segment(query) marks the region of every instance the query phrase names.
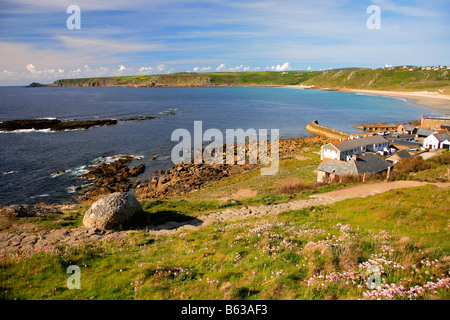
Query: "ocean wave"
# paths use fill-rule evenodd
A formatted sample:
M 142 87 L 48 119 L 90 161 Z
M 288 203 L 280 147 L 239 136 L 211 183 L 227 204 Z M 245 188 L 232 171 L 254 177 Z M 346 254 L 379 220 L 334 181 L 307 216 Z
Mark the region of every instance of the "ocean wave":
M 14 173 L 17 171 L 12 170 L 14 171 L 2 172 L 1 175 L 4 176 L 9 175 Z
M 44 197 L 48 197 L 51 195 L 47 194 L 43 194 L 39 195 L 31 196 L 30 199 L 40 198 Z
M 66 189 L 68 193 L 75 193 L 76 191 L 77 186 L 71 186 Z
M 391 98 L 400 100 L 405 102 L 409 101 L 406 99 L 401 97 L 397 97 L 384 95 L 377 95 L 365 93 L 356 92 L 355 95 L 369 96 L 378 97 Z
M 142 155 L 129 155 L 120 154 L 111 156 L 103 157 L 99 157 L 95 158 L 87 164 L 75 168 L 64 170 L 59 171 L 51 174 L 52 179 L 62 175 L 67 174 L 74 176 L 79 177 L 85 174 L 89 173 L 88 167 L 94 167 L 98 166 L 102 164 L 110 164 L 114 162 L 122 157 L 131 157 L 135 160 L 140 160 L 145 157 Z
M 135 160 L 140 160 L 144 158 L 144 156 L 142 155 L 133 155 L 120 154 L 111 156 L 104 157 L 100 157 L 96 158 L 91 162 L 96 163 L 101 163 L 110 164 L 114 162 L 122 157 L 131 157 Z
M 160 115 L 174 115 L 180 112 L 182 110 L 179 108 L 168 108 L 160 112 L 157 113 Z
M 55 132 L 50 130 L 52 129 L 17 129 L 19 130 L 7 131 L 0 131 L 0 133 L 51 133 Z

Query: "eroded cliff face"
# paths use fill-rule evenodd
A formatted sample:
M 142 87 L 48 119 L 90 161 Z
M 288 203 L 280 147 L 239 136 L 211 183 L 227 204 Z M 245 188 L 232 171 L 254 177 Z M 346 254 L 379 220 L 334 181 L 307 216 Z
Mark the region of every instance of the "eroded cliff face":
M 99 86 L 104 87 L 118 86 L 145 87 L 206 87 L 214 85 L 210 76 L 200 76 L 198 75 L 194 76 L 190 75 L 178 76 L 173 76 L 167 75 L 163 77 L 159 76 L 132 77 L 114 78 L 102 78 L 70 79 L 57 80 L 49 86 L 54 87 L 78 86 L 83 87 L 95 87 Z

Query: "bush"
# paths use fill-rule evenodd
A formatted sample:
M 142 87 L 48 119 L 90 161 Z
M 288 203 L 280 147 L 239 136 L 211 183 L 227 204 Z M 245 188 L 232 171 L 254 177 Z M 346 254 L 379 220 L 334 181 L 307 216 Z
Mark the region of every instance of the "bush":
M 391 177 L 394 179 L 405 179 L 410 175 L 408 174 L 413 173 L 429 169 L 433 166 L 428 162 L 419 157 L 415 156 L 417 157 L 408 158 L 401 160 L 394 168 L 393 173 Z
M 324 185 L 326 185 L 326 183 L 325 183 L 314 182 L 309 184 L 299 183 L 287 185 L 284 185 L 277 188 L 275 192 L 277 195 L 286 194 L 294 194 L 309 190 L 315 189 Z
M 429 163 L 441 165 L 446 165 L 450 164 L 450 152 L 446 152 L 444 153 L 439 155 L 428 160 Z

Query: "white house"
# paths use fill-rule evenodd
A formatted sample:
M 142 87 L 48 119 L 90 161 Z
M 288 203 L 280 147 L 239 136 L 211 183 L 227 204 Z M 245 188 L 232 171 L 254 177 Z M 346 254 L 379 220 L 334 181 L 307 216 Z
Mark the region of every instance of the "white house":
M 389 142 L 384 137 L 378 136 L 364 138 L 348 140 L 337 143 L 329 143 L 321 147 L 321 160 L 326 159 L 332 159 L 344 161 L 349 161 L 354 154 L 360 156 L 370 152 L 377 153 L 377 152 L 384 153 L 389 153 Z
M 450 145 L 450 133 L 441 129 L 425 138 L 423 142 L 423 146 L 428 149 L 436 149 L 440 148 L 445 149 L 443 148 L 449 149 Z

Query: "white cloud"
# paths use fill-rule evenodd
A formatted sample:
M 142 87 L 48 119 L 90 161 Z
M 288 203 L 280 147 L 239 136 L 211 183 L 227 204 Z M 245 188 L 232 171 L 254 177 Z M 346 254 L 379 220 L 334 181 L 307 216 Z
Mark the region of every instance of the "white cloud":
M 156 71 L 164 71 L 168 68 L 167 67 L 165 64 L 161 64 L 159 65 L 158 65 L 156 69 L 158 70 Z
M 120 65 L 119 70 L 119 72 L 123 71 L 127 69 L 124 65 Z
M 287 62 L 281 65 L 279 65 L 268 67 L 266 67 L 266 70 L 278 71 L 282 71 L 291 70 L 292 68 L 289 62 Z
M 240 72 L 244 71 L 245 72 L 250 71 L 251 68 L 247 66 L 241 65 L 243 64 L 233 67 L 226 67 L 226 64 L 220 64 L 216 69 L 216 71 L 233 72 Z M 201 71 L 206 71 L 211 69 L 212 68 L 208 68 L 204 70 Z M 259 69 L 258 67 L 257 69 Z
M 30 63 L 31 64 L 27 64 L 26 67 L 26 69 L 31 73 L 36 73 L 36 69 L 34 65 Z
M 226 69 L 225 64 L 220 64 L 219 67 L 216 68 L 216 71 L 225 71 Z
M 188 72 L 206 72 L 211 70 L 213 68 L 209 67 L 201 67 L 197 66 L 195 67 L 191 70 L 186 71 Z
M 140 67 L 138 71 L 139 74 L 145 73 L 149 73 L 153 72 L 154 69 L 151 67 Z
M 373 0 L 372 2 L 380 7 L 381 11 L 385 11 L 383 10 L 394 12 L 398 14 L 416 17 L 422 17 L 431 18 L 437 17 L 441 14 L 437 11 L 433 11 L 427 10 L 432 6 L 426 6 L 426 8 L 422 7 L 416 7 L 404 6 L 398 5 L 389 0 Z

